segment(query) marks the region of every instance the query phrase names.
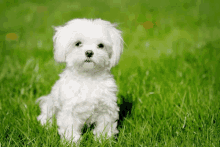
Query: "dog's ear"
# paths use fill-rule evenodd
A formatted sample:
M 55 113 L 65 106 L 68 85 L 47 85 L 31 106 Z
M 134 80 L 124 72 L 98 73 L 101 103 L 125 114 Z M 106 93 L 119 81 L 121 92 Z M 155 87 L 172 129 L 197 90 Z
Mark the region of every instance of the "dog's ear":
M 116 30 L 117 24 L 111 24 L 109 32 L 113 43 L 112 50 L 112 54 L 110 62 L 110 66 L 111 68 L 117 65 L 118 62 L 123 51 L 123 40 L 121 34 L 121 30 L 120 32 L 117 28 Z
M 55 61 L 60 62 L 65 62 L 66 50 L 67 50 L 68 38 L 66 38 L 66 34 L 65 36 L 67 29 L 65 27 L 61 26 L 62 27 L 53 27 L 55 31 L 55 33 L 53 37 L 54 49 L 54 57 Z
M 124 43 L 121 35 L 121 31 L 117 29 L 116 30 L 117 24 L 113 24 L 107 21 L 100 19 L 95 19 L 94 22 L 102 25 L 106 27 L 107 27 L 109 34 L 110 34 L 113 45 L 112 48 L 112 53 L 110 61 L 110 68 L 111 68 L 117 65 L 118 62 L 120 58 L 120 56 L 123 50 L 123 43 Z

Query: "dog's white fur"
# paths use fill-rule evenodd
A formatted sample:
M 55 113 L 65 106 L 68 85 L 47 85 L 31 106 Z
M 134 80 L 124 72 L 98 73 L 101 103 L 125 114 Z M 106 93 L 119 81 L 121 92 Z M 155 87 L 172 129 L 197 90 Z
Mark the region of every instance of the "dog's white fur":
M 58 130 L 61 138 L 65 138 L 70 141 L 77 142 L 80 138 L 81 134 L 81 130 L 85 123 L 88 124 L 97 123 L 93 132 L 96 137 L 100 137 L 100 135 L 106 135 L 110 137 L 115 134 L 118 133 L 117 126 L 118 113 L 119 109 L 116 103 L 117 99 L 116 95 L 117 87 L 113 78 L 110 72 L 110 69 L 117 64 L 123 49 L 123 40 L 121 36 L 121 32 L 115 28 L 116 25 L 100 19 L 91 20 L 85 19 L 75 19 L 68 22 L 63 26 L 55 27 L 55 34 L 53 38 L 54 44 L 54 57 L 57 62 L 66 62 L 66 68 L 63 73 L 60 74 L 60 78 L 53 87 L 49 95 L 41 97 L 36 101 L 40 103 L 41 113 L 37 118 L 43 126 L 48 120 L 51 121 L 54 114 L 56 115 Z M 94 53 L 91 57 L 87 57 L 85 53 L 89 50 Z

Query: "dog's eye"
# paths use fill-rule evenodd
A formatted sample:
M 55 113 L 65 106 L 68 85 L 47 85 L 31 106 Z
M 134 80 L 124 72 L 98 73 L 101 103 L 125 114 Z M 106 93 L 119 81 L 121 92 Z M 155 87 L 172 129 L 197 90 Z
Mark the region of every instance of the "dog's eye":
M 104 44 L 100 43 L 99 45 L 98 43 L 98 48 L 104 48 Z
M 74 45 L 78 47 L 79 46 L 83 43 L 79 41 Z

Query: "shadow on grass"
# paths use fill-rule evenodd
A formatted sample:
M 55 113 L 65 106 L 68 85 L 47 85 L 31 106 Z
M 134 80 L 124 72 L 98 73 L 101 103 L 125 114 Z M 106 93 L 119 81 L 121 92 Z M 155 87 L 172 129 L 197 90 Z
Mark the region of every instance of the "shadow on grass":
M 122 102 L 123 103 L 119 104 L 118 105 L 120 109 L 119 113 L 119 117 L 117 129 L 121 128 L 123 124 L 125 118 L 126 118 L 130 117 L 132 108 L 133 107 L 133 103 L 130 101 L 132 100 L 131 96 L 126 96 L 126 99 L 124 96 L 120 95 L 120 97 L 122 101 Z

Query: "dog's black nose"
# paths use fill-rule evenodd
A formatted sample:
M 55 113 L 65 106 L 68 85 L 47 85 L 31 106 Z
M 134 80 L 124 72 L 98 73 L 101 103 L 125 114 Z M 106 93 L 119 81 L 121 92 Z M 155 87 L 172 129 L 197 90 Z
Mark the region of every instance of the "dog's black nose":
M 93 56 L 94 52 L 91 50 L 87 50 L 85 53 L 86 57 L 90 57 L 89 58 Z

